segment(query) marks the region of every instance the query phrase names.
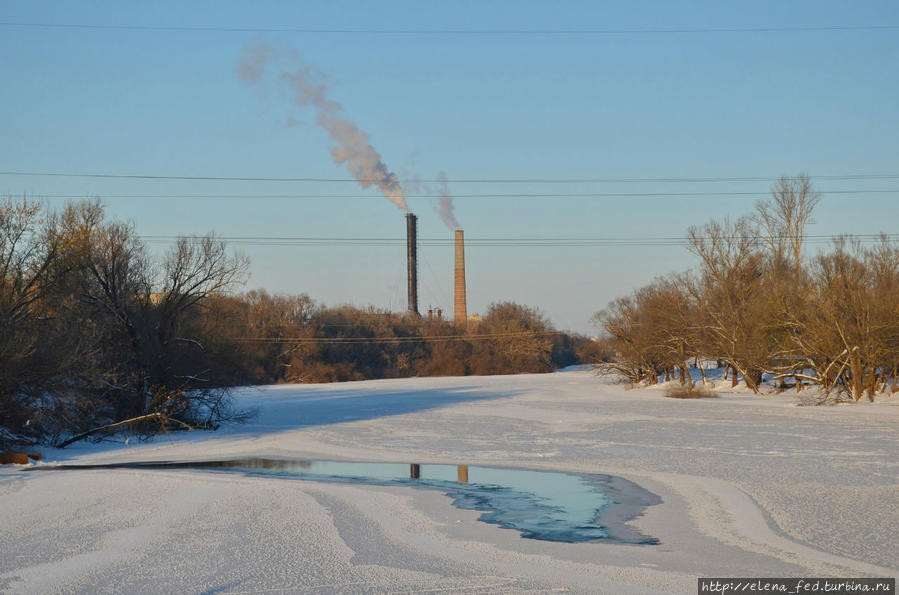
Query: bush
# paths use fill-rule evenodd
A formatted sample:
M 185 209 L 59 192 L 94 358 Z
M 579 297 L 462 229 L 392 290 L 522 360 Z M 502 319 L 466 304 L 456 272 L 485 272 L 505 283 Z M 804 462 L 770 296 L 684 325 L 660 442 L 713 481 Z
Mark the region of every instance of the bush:
M 667 388 L 665 391 L 665 397 L 680 399 L 692 399 L 717 398 L 720 396 L 704 386 L 698 385 L 691 388 L 687 385 L 676 385 Z

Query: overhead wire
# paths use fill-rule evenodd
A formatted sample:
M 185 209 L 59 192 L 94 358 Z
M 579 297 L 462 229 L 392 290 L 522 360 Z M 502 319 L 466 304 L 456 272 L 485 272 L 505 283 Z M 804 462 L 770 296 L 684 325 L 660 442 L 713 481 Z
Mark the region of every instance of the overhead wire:
M 684 245 L 691 241 L 691 238 L 680 236 L 661 237 L 528 237 L 508 238 L 488 237 L 484 238 L 466 237 L 466 247 L 544 247 L 577 246 L 667 246 Z M 215 239 L 237 245 L 280 246 L 336 246 L 395 247 L 405 245 L 406 238 L 299 237 L 277 236 L 221 236 L 215 235 Z M 899 233 L 891 234 L 872 233 L 868 234 L 806 235 L 804 239 L 807 244 L 826 244 L 843 237 L 848 237 L 864 242 L 878 241 L 882 238 L 892 241 L 899 240 Z M 140 235 L 139 238 L 149 243 L 169 243 L 184 239 L 188 241 L 203 241 L 204 236 Z M 419 245 L 452 247 L 454 238 L 418 238 Z M 761 235 L 734 239 L 748 239 L 760 242 L 772 239 Z M 696 236 L 700 239 L 708 239 L 703 236 Z
M 562 331 L 554 330 L 550 331 L 535 331 L 452 335 L 416 336 L 373 337 L 239 337 L 228 339 L 235 342 L 252 343 L 294 343 L 317 344 L 357 344 L 374 343 L 461 342 L 473 340 L 484 340 L 526 338 L 546 337 L 566 334 Z
M 466 243 L 471 247 L 486 246 L 663 246 L 684 245 L 689 239 L 684 237 L 552 238 L 469 238 Z M 465 183 L 678 183 L 754 182 L 779 180 L 782 176 L 736 176 L 730 177 L 537 178 L 462 178 L 438 181 Z M 344 178 L 218 176 L 173 176 L 169 175 L 15 171 L 0 171 L 0 175 L 103 178 L 122 179 L 157 180 L 299 182 L 312 182 L 359 183 L 356 179 Z M 597 198 L 721 196 L 767 196 L 770 192 L 748 191 L 697 191 L 693 192 L 590 192 L 568 193 L 459 193 L 453 198 Z M 216 236 L 222 240 L 239 245 L 282 246 L 391 246 L 404 244 L 405 238 L 280 237 L 276 236 Z M 106 197 L 137 198 L 297 198 L 323 200 L 342 198 L 379 199 L 382 197 L 351 194 L 332 195 L 316 193 L 312 194 L 152 194 L 110 195 Z M 816 180 L 876 180 L 899 179 L 899 173 L 849 173 L 837 175 L 808 176 Z M 831 189 L 816 191 L 822 195 L 881 194 L 897 193 L 899 189 Z M 843 235 L 807 236 L 807 243 L 826 243 L 844 235 L 848 235 L 862 241 L 876 241 L 882 234 L 842 234 Z M 179 236 L 163 235 L 145 235 L 140 237 L 149 243 L 169 243 L 177 240 Z M 451 238 L 420 238 L 419 243 L 423 245 L 445 246 L 453 243 Z M 75 195 L 56 194 L 45 198 L 83 198 Z M 439 198 L 430 194 L 412 194 L 408 198 Z M 887 239 L 894 240 L 898 234 L 888 234 Z
M 175 175 L 149 174 L 123 174 L 6 170 L 0 171 L 0 175 L 17 176 L 88 178 L 111 179 L 170 180 L 270 182 L 361 183 L 374 184 L 384 180 L 378 179 L 334 178 L 324 177 L 289 177 L 243 176 Z M 744 176 L 740 177 L 643 177 L 621 178 L 464 178 L 442 179 L 422 179 L 417 181 L 421 183 L 501 183 L 505 184 L 520 183 L 543 184 L 560 183 L 703 183 L 726 182 L 768 182 L 780 180 L 784 176 Z M 899 179 L 899 173 L 863 173 L 859 174 L 824 175 L 808 176 L 811 180 L 858 180 Z
M 552 29 L 497 28 L 493 29 L 387 28 L 383 29 L 367 28 L 262 27 L 234 27 L 212 26 L 167 25 L 111 24 L 3 21 L 0 26 L 10 28 L 102 30 L 117 31 L 130 31 L 246 33 L 284 33 L 307 34 L 350 35 L 491 35 L 511 36 L 532 35 L 576 35 L 580 36 L 599 35 L 643 35 L 757 33 L 808 33 L 866 31 L 887 31 L 899 29 L 899 25 L 890 24 L 870 25 L 835 25 L 801 26 L 657 28 Z
M 382 196 L 377 195 L 343 194 L 163 194 L 112 194 L 98 193 L 86 195 L 31 193 L 35 197 L 41 199 L 82 199 L 95 197 L 105 199 L 287 199 L 302 199 L 317 200 L 340 199 L 383 200 Z M 545 193 L 495 193 L 473 194 L 452 194 L 453 199 L 465 198 L 493 199 L 510 198 L 617 198 L 640 197 L 688 197 L 711 196 L 770 196 L 770 191 L 713 191 L 709 192 L 629 192 Z M 816 194 L 827 195 L 878 194 L 899 193 L 899 189 L 843 189 L 841 190 L 816 190 Z M 405 199 L 429 199 L 440 198 L 444 195 L 426 194 L 405 194 Z

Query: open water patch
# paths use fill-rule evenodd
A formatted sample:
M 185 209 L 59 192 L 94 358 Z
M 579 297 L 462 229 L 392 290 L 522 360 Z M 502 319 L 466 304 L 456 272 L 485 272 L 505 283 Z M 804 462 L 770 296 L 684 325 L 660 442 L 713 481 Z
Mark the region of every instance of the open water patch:
M 256 458 L 217 461 L 124 463 L 103 465 L 39 465 L 32 470 L 134 468 L 145 469 L 189 469 L 303 480 L 387 486 L 406 486 L 439 490 L 447 494 L 457 508 L 481 511 L 480 521 L 519 531 L 523 538 L 570 543 L 600 541 L 636 544 L 659 544 L 658 540 L 640 533 L 625 523 L 642 514 L 646 507 L 660 503 L 660 497 L 616 476 L 463 465 L 386 463 Z

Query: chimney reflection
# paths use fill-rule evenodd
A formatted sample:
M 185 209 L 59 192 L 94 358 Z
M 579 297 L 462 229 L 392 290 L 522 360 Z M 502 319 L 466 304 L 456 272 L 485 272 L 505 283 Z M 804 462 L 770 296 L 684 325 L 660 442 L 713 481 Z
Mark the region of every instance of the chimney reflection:
M 460 483 L 468 483 L 469 479 L 468 465 L 457 465 L 457 481 Z M 410 479 L 421 479 L 421 464 L 410 464 L 410 468 L 409 475 Z
M 153 465 L 158 467 L 179 468 L 243 468 L 288 471 L 299 471 L 309 469 L 312 465 L 311 461 L 299 460 L 290 460 L 259 458 L 249 458 L 246 459 L 176 463 L 165 463 Z

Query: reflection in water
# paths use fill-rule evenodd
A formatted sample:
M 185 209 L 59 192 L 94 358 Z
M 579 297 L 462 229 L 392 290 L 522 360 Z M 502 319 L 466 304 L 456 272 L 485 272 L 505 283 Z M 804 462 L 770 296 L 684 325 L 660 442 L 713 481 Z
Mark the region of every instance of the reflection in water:
M 227 461 L 140 463 L 83 466 L 69 465 L 36 467 L 35 470 L 125 467 L 130 468 L 203 469 L 308 480 L 379 485 L 407 485 L 441 490 L 451 497 L 458 508 L 482 511 L 481 520 L 519 531 L 523 537 L 549 541 L 572 542 L 603 540 L 642 544 L 654 544 L 659 542 L 625 526 L 623 522 L 640 514 L 644 507 L 660 502 L 659 498 L 619 478 L 596 475 L 587 476 L 565 473 L 460 465 L 373 463 L 248 458 Z M 611 521 L 602 523 L 603 515 Z

